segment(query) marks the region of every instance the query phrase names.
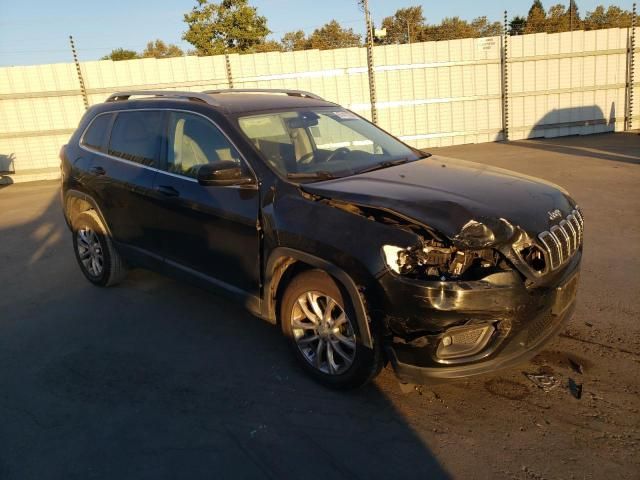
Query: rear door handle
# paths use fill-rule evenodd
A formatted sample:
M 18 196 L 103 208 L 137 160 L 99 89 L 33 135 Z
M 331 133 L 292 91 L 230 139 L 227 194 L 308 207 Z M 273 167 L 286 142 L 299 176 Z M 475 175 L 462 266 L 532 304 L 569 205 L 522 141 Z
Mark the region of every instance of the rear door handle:
M 180 194 L 178 190 L 171 186 L 160 185 L 155 187 L 155 190 L 165 196 L 170 197 L 178 197 Z
M 103 167 L 99 166 L 93 166 L 95 167 L 91 167 L 89 171 L 90 171 L 91 174 L 99 176 L 107 174 L 106 173 L 106 171 Z

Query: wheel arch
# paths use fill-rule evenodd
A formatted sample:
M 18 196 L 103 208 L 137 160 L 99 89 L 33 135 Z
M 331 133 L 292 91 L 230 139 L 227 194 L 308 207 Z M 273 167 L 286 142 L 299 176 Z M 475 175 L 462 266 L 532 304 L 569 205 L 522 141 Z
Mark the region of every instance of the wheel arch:
M 324 271 L 337 281 L 338 285 L 344 289 L 349 296 L 356 314 L 356 319 L 361 335 L 363 344 L 369 348 L 373 348 L 373 342 L 370 323 L 370 318 L 367 312 L 363 298 L 356 283 L 346 272 L 332 263 L 308 253 L 285 247 L 278 247 L 271 252 L 266 265 L 265 286 L 263 296 L 263 316 L 273 323 L 278 323 L 278 304 L 289 281 L 297 274 L 309 269 L 319 269 Z
M 108 224 L 97 203 L 91 196 L 83 192 L 76 190 L 68 190 L 64 195 L 64 199 L 63 208 L 65 219 L 69 228 L 72 228 L 73 219 L 79 214 L 88 210 L 93 210 L 97 213 L 109 236 L 111 236 L 111 231 Z

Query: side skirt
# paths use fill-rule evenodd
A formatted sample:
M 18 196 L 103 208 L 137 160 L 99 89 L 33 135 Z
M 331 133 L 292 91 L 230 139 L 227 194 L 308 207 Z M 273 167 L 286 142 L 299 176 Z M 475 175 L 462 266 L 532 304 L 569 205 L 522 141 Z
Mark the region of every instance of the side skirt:
M 205 290 L 225 296 L 244 305 L 253 315 L 261 317 L 262 305 L 259 297 L 213 277 L 160 256 L 140 248 L 114 241 L 116 247 L 123 257 L 134 265 L 154 271 L 191 284 Z

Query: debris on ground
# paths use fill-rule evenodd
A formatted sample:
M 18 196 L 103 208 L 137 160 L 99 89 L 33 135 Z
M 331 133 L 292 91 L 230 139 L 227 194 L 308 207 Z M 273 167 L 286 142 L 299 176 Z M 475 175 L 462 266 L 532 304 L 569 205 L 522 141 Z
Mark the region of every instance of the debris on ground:
M 582 384 L 578 384 L 571 378 L 569 378 L 568 383 L 568 387 L 571 393 L 576 399 L 580 399 L 582 394 L 582 390 L 583 388 Z
M 559 385 L 561 382 L 552 375 L 548 374 L 534 374 L 523 372 L 526 377 L 539 388 L 547 392 L 551 391 Z
M 579 363 L 574 360 L 570 357 L 568 357 L 568 361 L 570 366 L 576 373 L 583 374 L 584 372 L 583 366 Z

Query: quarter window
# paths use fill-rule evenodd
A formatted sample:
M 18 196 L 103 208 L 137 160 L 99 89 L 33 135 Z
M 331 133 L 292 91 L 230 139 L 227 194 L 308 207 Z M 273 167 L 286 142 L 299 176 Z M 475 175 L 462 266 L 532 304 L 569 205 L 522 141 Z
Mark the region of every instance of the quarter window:
M 220 131 L 211 122 L 200 116 L 183 112 L 169 112 L 168 132 L 167 167 L 169 172 L 193 177 L 197 176 L 198 167 L 202 165 L 220 161 L 232 161 L 240 164 L 240 157 L 237 151 Z
M 95 117 L 84 134 L 82 140 L 82 145 L 89 147 L 102 152 L 106 150 L 105 146 L 106 142 L 107 132 L 112 116 L 111 114 L 103 114 Z
M 111 155 L 148 166 L 155 166 L 159 164 L 160 149 L 163 127 L 163 111 L 133 111 L 131 112 L 119 112 L 117 116 L 112 129 L 108 152 Z

